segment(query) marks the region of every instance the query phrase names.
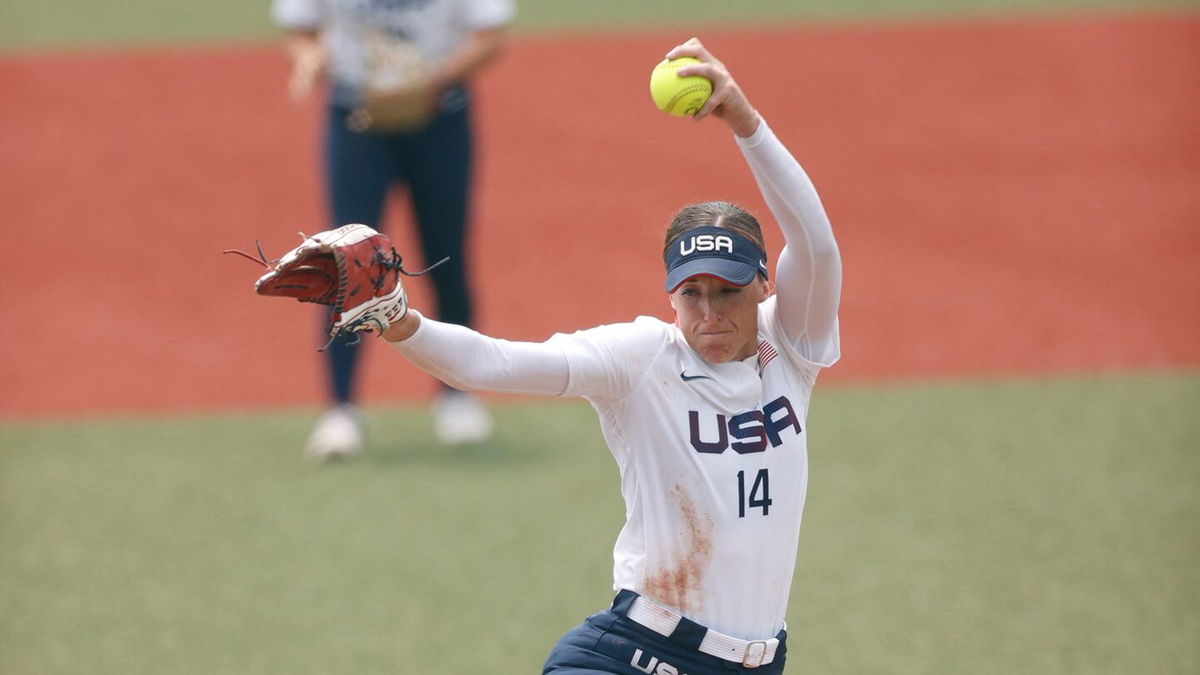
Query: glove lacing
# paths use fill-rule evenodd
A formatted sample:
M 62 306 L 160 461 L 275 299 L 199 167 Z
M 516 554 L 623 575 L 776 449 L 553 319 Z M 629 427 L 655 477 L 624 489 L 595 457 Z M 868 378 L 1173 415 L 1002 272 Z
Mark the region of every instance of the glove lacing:
M 361 340 L 361 329 L 366 328 L 368 332 L 375 330 L 381 332 L 387 327 L 369 313 L 332 331 L 330 339 L 317 351 L 325 351 L 335 340 L 340 341 L 346 346 L 356 346 Z M 410 272 L 404 269 L 401 255 L 393 247 L 386 250 L 377 246 L 369 262 L 372 267 L 377 266 L 392 273 L 398 287 L 402 287 L 398 279 L 399 273 L 411 277 L 421 276 L 450 260 L 448 256 L 418 272 Z M 386 274 L 381 274 L 371 279 L 375 293 L 383 288 L 387 280 Z M 396 321 L 403 319 L 409 310 L 406 299 L 404 313 Z M 344 297 L 339 297 L 338 304 L 344 303 Z

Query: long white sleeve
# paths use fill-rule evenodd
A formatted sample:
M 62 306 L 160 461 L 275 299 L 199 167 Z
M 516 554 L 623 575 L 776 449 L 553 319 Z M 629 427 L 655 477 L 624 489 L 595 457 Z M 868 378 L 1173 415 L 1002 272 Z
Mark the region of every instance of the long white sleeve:
M 830 222 L 813 184 L 800 165 L 763 120 L 750 138 L 735 137 L 747 161 L 765 200 L 776 219 L 786 241 L 775 270 L 778 318 L 786 335 L 800 353 L 817 364 L 830 365 L 840 357 L 837 316 L 841 293 L 842 273 L 840 255 Z
M 415 334 L 406 340 L 389 343 L 425 372 L 457 389 L 554 396 L 561 395 L 567 388 L 570 373 L 567 358 L 560 347 L 550 343 L 515 342 L 488 337 L 463 326 L 435 321 L 422 316 L 421 324 Z

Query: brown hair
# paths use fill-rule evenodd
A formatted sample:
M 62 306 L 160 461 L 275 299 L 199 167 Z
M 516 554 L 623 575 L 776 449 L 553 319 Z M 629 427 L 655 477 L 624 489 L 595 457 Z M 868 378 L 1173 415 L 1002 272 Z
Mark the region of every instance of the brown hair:
M 678 238 L 691 229 L 707 226 L 717 227 L 730 230 L 752 241 L 767 260 L 766 248 L 760 225 L 754 216 L 740 207 L 726 201 L 709 201 L 684 207 L 675 214 L 666 231 L 663 251 L 664 255 L 668 249 Z

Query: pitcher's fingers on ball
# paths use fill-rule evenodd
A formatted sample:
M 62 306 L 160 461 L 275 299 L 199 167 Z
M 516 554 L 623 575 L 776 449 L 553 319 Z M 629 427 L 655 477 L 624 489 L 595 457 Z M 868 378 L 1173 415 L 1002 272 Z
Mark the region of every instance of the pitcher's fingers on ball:
M 697 114 L 697 119 L 711 114 L 723 119 L 732 109 L 748 105 L 740 88 L 730 75 L 722 67 L 719 72 L 709 77 L 713 82 L 714 91 L 706 103 Z
M 671 59 L 677 58 L 681 56 L 691 56 L 703 61 L 707 62 L 715 60 L 711 53 L 707 50 L 698 38 L 693 37 L 674 47 L 666 53 L 666 58 Z
M 699 76 L 710 80 L 713 89 L 712 93 L 701 108 L 692 117 L 698 121 L 709 115 L 729 97 L 727 84 L 732 79 L 723 63 L 712 54 L 697 37 L 693 37 L 667 51 L 666 59 L 674 59 L 687 56 L 695 58 L 702 63 L 680 67 L 678 73 L 680 77 Z
M 679 76 L 697 75 L 708 79 L 712 84 L 712 93 L 704 104 L 693 117 L 698 120 L 702 119 L 715 111 L 726 103 L 736 103 L 743 97 L 740 89 L 723 63 L 714 59 L 708 62 L 686 66 L 679 69 Z M 721 112 L 716 112 L 716 116 L 721 117 Z
M 739 92 L 727 70 L 718 62 L 706 62 L 682 67 L 678 70 L 679 77 L 694 76 L 700 76 L 709 80 L 712 84 L 712 93 L 693 117 L 697 120 L 703 119 Z

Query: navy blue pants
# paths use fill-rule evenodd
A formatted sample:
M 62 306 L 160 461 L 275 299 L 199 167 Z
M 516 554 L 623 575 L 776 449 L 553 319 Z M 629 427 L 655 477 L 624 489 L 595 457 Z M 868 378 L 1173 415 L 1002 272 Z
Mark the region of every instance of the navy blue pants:
M 350 223 L 362 223 L 382 231 L 384 205 L 389 192 L 395 185 L 407 188 L 426 266 L 448 256 L 450 260 L 425 276 L 433 282 L 439 320 L 470 326 L 472 319 L 472 301 L 466 274 L 465 258 L 473 152 L 470 106 L 440 114 L 425 128 L 412 133 L 380 134 L 352 132 L 344 124 L 349 110 L 334 105 L 328 108 L 325 142 L 326 172 L 331 229 Z M 327 350 L 331 395 L 336 403 L 348 403 L 354 398 L 354 377 L 360 351 L 357 344 L 334 342 Z M 410 256 L 405 256 L 406 269 L 417 272 L 424 266 Z
M 729 675 L 736 673 L 763 675 L 780 675 L 783 671 L 786 653 L 786 631 L 781 631 L 777 636 L 780 642 L 776 655 L 772 663 L 752 669 L 697 651 L 706 629 L 685 619 L 670 637 L 665 637 L 626 618 L 625 614 L 637 595 L 623 589 L 617 596 L 611 609 L 588 617 L 585 622 L 562 637 L 553 649 L 543 667 L 543 675 L 594 675 L 598 674 L 635 675 L 674 673 L 681 675 Z

